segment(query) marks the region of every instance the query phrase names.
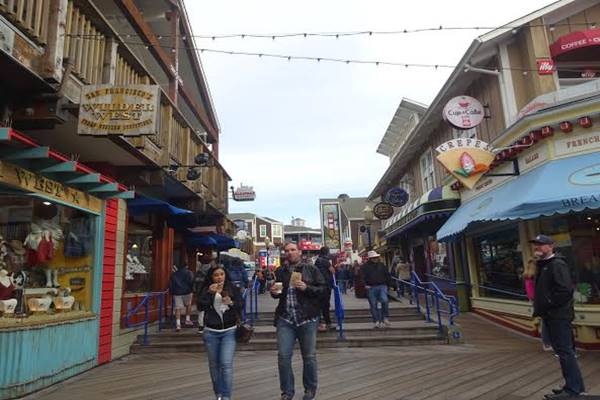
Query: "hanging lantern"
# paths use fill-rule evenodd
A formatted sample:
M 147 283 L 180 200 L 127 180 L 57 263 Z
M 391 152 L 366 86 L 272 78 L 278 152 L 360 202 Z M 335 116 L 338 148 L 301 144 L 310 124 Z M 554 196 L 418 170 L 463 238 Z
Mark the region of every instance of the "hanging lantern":
M 530 138 L 533 144 L 537 143 L 541 138 L 541 132 L 539 131 L 531 131 L 529 135 Z
M 550 126 L 546 126 L 541 129 L 541 138 L 545 138 L 544 139 L 552 136 L 554 132 L 554 128 Z
M 584 128 L 588 128 L 592 127 L 593 123 L 593 122 L 591 118 L 592 117 L 587 116 L 579 118 L 578 122 L 580 126 Z
M 569 121 L 564 121 L 560 123 L 560 128 L 563 133 L 569 133 L 573 131 L 573 124 Z

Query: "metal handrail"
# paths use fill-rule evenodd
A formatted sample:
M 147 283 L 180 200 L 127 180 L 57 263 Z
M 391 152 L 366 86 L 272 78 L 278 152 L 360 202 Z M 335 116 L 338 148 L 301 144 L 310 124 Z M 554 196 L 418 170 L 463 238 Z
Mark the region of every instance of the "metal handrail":
M 459 313 L 456 297 L 447 295 L 443 292 L 435 282 L 423 282 L 413 270 L 411 273 L 411 281 L 408 281 L 393 277 L 392 279 L 397 281 L 402 285 L 407 285 L 411 287 L 411 291 L 412 299 L 416 305 L 417 310 L 421 313 L 420 300 L 420 294 L 423 293 L 425 302 L 425 316 L 427 322 L 433 322 L 431 317 L 432 307 L 437 317 L 438 328 L 442 333 L 443 329 L 442 314 L 447 314 L 448 322 L 450 326 L 454 326 L 454 319 Z M 448 306 L 448 310 L 443 309 L 439 306 L 441 301 L 446 302 Z M 398 285 L 398 296 L 400 296 L 400 285 Z
M 260 282 L 255 274 L 252 280 L 250 288 L 244 290 L 243 297 L 243 320 L 247 321 L 249 316 L 250 325 L 254 326 L 255 320 L 259 319 L 258 318 L 258 298 Z M 250 311 L 247 313 L 247 302 L 249 296 L 250 307 Z
M 438 279 L 449 283 L 455 286 L 458 285 L 462 285 L 470 287 L 474 287 L 473 286 L 487 290 L 500 293 L 511 295 L 516 297 L 527 298 L 527 295 L 525 294 L 510 291 L 477 284 L 474 285 L 467 282 L 463 282 L 459 283 L 455 281 L 449 279 L 441 278 L 437 276 L 429 274 L 425 274 L 425 276 L 432 278 Z
M 160 292 L 147 292 L 141 302 L 139 303 L 132 309 L 127 312 L 124 318 L 125 326 L 128 328 L 136 328 L 144 325 L 144 330 L 143 345 L 149 345 L 148 336 L 148 325 L 150 324 L 149 311 L 149 303 L 153 298 L 157 297 L 159 302 L 158 309 L 158 327 L 159 331 L 162 330 L 163 324 L 163 313 L 165 302 L 165 298 L 169 291 L 167 290 Z M 142 321 L 135 323 L 131 323 L 130 320 L 133 316 L 137 314 L 141 307 L 144 307 L 144 318 Z
M 341 290 L 337 284 L 337 281 L 334 274 L 333 281 L 334 299 L 336 320 L 338 328 L 338 336 L 337 340 L 340 341 L 345 340 L 345 335 L 343 327 L 343 323 L 345 316 L 344 306 L 343 301 Z

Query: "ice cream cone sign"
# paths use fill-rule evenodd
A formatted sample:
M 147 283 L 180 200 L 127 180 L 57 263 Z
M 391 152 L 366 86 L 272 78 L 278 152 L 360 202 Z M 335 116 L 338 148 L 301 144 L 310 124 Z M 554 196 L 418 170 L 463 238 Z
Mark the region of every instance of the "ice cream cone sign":
M 490 145 L 482 141 L 475 139 L 454 139 L 441 145 L 436 148 L 438 161 L 456 178 L 467 188 L 472 189 L 484 173 L 488 171 L 489 167 L 495 156 Z

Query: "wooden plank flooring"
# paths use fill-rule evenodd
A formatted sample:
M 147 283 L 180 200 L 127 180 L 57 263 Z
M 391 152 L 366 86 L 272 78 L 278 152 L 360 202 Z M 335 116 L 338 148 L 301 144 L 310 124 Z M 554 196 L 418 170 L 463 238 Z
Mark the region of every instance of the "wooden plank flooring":
M 334 349 L 324 350 L 319 353 L 319 400 L 379 400 L 457 400 L 486 399 L 519 400 L 540 399 L 553 388 L 559 386 L 562 380 L 557 359 L 551 353 L 542 351 L 539 340 L 522 336 L 495 325 L 475 315 L 466 314 L 458 318 L 466 337 L 465 345 Z M 159 399 L 164 400 L 213 399 L 205 354 L 151 354 L 147 355 L 130 356 L 93 370 L 29 397 L 33 399 L 56 400 L 73 399 L 98 400 L 102 399 L 135 400 Z M 275 352 L 247 352 L 236 354 L 235 368 L 234 399 L 245 400 L 279 399 L 278 378 Z M 600 353 L 583 352 L 579 360 L 583 370 L 588 392 L 600 395 Z M 296 353 L 294 361 L 296 376 L 297 398 L 301 397 L 301 359 Z

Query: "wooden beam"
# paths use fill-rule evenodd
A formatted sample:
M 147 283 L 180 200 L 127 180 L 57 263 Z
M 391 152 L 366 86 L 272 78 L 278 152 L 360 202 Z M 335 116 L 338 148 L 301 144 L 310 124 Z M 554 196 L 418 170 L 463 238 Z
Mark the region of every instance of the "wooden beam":
M 75 172 L 77 167 L 77 163 L 74 161 L 68 161 L 66 162 L 58 163 L 58 164 L 38 170 L 39 173 L 48 173 L 69 172 Z
M 11 128 L 0 128 L 0 140 L 5 141 L 10 140 L 11 134 L 10 136 Z
M 117 183 L 109 183 L 105 184 L 102 184 L 91 188 L 86 190 L 86 191 L 91 193 L 112 192 L 119 192 L 119 188 Z
M 204 109 L 199 105 L 195 101 L 185 88 L 183 84 L 180 84 L 179 93 L 184 99 L 197 117 L 201 122 L 207 133 L 211 135 L 215 143 L 219 141 L 218 133 L 217 129 L 211 124 L 207 115 Z
M 135 191 L 122 191 L 124 192 L 120 192 L 106 195 L 100 195 L 98 196 L 104 199 L 131 199 L 135 198 Z
M 91 174 L 87 174 L 71 179 L 65 181 L 64 183 L 69 185 L 78 184 L 100 183 L 101 182 L 99 173 L 93 173 Z
M 49 158 L 49 147 L 37 147 L 35 148 L 31 148 L 19 150 L 11 150 L 1 153 L 0 154 L 0 158 L 7 160 L 18 160 L 41 159 L 45 159 Z

